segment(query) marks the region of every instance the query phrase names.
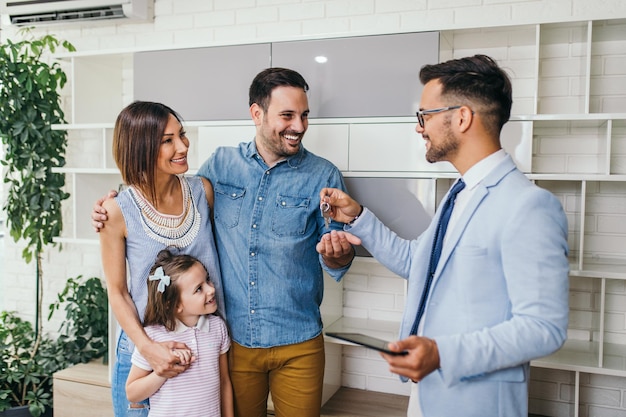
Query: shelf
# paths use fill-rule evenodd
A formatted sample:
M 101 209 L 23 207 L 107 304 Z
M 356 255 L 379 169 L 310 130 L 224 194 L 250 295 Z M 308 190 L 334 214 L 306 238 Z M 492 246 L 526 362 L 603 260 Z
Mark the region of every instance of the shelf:
M 92 239 L 83 238 L 79 238 L 59 237 L 53 238 L 53 242 L 58 243 L 78 244 L 95 245 L 99 245 L 99 240 L 97 237 L 97 233 L 94 230 L 93 234 L 96 235 L 96 238 Z
M 579 121 L 626 120 L 626 113 L 583 113 L 579 114 L 572 113 L 568 114 L 523 114 L 511 115 L 510 122 L 521 121 Z M 409 116 L 396 116 L 394 117 L 362 117 L 340 118 L 309 118 L 309 125 L 344 124 L 374 124 L 397 123 L 406 123 L 417 124 L 417 117 Z M 184 125 L 188 127 L 219 126 L 252 126 L 252 121 L 248 119 L 230 120 L 183 121 Z M 103 129 L 114 129 L 114 123 L 110 122 L 102 122 L 104 123 L 56 124 L 51 125 L 53 130 Z
M 570 276 L 596 278 L 604 278 L 611 279 L 626 280 L 626 263 L 613 260 L 598 259 L 591 260 L 583 259 L 583 269 L 578 269 L 576 264 L 570 264 Z
M 344 177 L 356 177 L 365 178 L 369 177 L 386 178 L 406 178 L 429 179 L 455 179 L 459 177 L 458 172 L 432 171 L 427 172 L 419 171 L 354 171 L 346 170 L 341 172 Z M 525 175 L 531 180 L 536 181 L 565 181 L 580 182 L 584 181 L 607 182 L 626 182 L 626 175 L 574 174 L 537 174 L 529 173 Z M 104 175 L 119 174 L 118 168 L 83 168 L 63 167 L 61 168 L 53 168 L 53 172 L 58 173 L 83 174 L 91 174 Z M 190 170 L 185 174 L 190 175 L 195 175 L 197 170 Z
M 119 175 L 120 173 L 118 169 L 114 168 L 79 168 L 64 167 L 60 168 L 54 168 L 53 172 L 57 173 L 74 174 L 84 174 L 105 175 Z
M 604 367 L 599 367 L 599 344 L 595 342 L 572 340 L 567 340 L 560 350 L 549 356 L 531 361 L 531 365 L 535 367 L 584 372 L 598 374 L 626 377 L 626 352 L 621 345 L 604 343 Z M 360 333 L 390 341 L 398 340 L 399 324 L 394 322 L 365 319 L 343 317 L 324 327 L 324 332 L 351 332 Z M 353 343 L 331 337 L 325 336 L 325 342 L 349 346 L 359 346 Z
M 531 366 L 536 367 L 596 374 L 626 377 L 626 352 L 623 346 L 614 344 L 604 343 L 604 366 L 599 366 L 599 346 L 598 342 L 594 342 L 573 340 L 567 340 L 564 345 L 560 350 L 549 356 L 531 361 Z
M 579 182 L 584 181 L 611 182 L 622 182 L 626 181 L 626 175 L 616 174 L 583 174 L 565 173 L 561 174 L 555 173 L 548 174 L 528 173 L 527 177 L 532 180 L 547 181 L 572 181 Z
M 366 178 L 372 177 L 381 178 L 405 178 L 428 179 L 455 179 L 459 177 L 458 172 L 439 172 L 441 171 L 433 172 L 409 172 L 405 171 L 401 172 L 377 171 L 342 171 L 342 175 L 345 177 Z
M 62 168 L 54 168 L 52 172 L 59 173 L 72 174 L 105 175 L 120 175 L 119 169 L 115 168 L 101 168 L 103 169 L 95 168 L 97 169 L 89 168 L 70 168 L 64 167 Z M 195 175 L 198 171 L 190 169 L 184 175 Z
M 593 121 L 616 120 L 626 120 L 626 113 L 569 113 L 565 114 L 541 114 L 519 115 L 512 115 L 510 119 L 512 121 Z
M 84 123 L 82 124 L 54 124 L 51 126 L 52 130 L 77 130 L 98 129 L 114 129 L 114 123 Z

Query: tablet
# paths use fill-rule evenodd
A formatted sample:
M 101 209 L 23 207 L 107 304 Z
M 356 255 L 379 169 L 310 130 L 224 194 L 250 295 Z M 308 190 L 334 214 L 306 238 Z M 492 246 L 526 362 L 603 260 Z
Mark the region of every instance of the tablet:
M 347 341 L 388 354 L 395 355 L 404 355 L 408 354 L 408 351 L 396 352 L 388 350 L 387 346 L 389 342 L 381 339 L 358 333 L 334 332 L 326 332 L 326 335 L 332 337 Z

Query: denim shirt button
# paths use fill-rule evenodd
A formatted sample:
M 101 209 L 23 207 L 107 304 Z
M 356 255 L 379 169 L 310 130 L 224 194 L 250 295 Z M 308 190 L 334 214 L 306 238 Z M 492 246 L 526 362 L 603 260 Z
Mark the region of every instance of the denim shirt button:
M 254 314 L 255 312 L 255 310 L 251 310 L 251 314 Z
M 256 253 L 252 252 L 251 251 L 250 256 L 254 257 L 256 255 L 254 254 Z

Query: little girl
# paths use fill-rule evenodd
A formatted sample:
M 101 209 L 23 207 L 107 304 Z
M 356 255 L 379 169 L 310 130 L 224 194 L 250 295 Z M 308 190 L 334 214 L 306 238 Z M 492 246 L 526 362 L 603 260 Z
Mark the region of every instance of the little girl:
M 159 252 L 156 262 L 151 270 L 148 282 L 148 301 L 145 313 L 144 324 L 147 335 L 154 341 L 175 341 L 185 343 L 190 350 L 179 349 L 174 352 L 180 359 L 181 364 L 192 363 L 188 369 L 170 380 L 153 372 L 145 358 L 135 349 L 132 358 L 132 365 L 126 386 L 129 402 L 138 402 L 150 398 L 150 417 L 196 416 L 209 417 L 230 417 L 234 416 L 232 388 L 228 369 L 227 352 L 231 346 L 225 323 L 219 316 L 213 314 L 217 309 L 214 287 L 204 266 L 194 257 L 187 255 L 175 255 L 166 249 Z

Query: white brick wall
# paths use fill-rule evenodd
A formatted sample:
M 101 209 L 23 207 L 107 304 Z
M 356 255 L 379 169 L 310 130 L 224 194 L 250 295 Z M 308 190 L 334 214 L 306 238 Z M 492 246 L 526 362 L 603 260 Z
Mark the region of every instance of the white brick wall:
M 531 376 L 530 395 L 532 399 L 529 406 L 530 413 L 548 416 L 574 416 L 573 402 L 575 394 L 575 372 L 557 371 L 539 368 L 531 368 Z M 580 406 L 578 411 L 580 417 L 622 417 L 626 415 L 626 379 L 612 376 L 580 373 Z
M 550 22 L 575 22 L 580 20 L 626 18 L 626 2 L 619 0 L 590 1 L 586 0 L 300 0 L 155 0 L 155 23 L 102 23 L 41 28 L 72 42 L 81 52 L 134 48 L 203 46 L 433 30 L 454 30 L 452 39 L 444 40 L 455 46 L 455 54 L 488 53 L 503 61 L 516 75 L 514 113 L 533 113 L 533 86 L 523 80 L 532 79 L 534 50 L 535 24 Z M 581 60 L 585 26 L 575 23 L 558 25 L 542 34 L 542 56 L 540 88 L 540 107 L 542 112 L 581 111 L 582 100 L 561 100 L 564 95 L 583 95 Z M 402 282 L 379 265 L 357 262 L 344 282 L 344 316 L 399 320 L 404 299 Z M 603 184 L 591 192 L 588 204 L 592 207 L 586 220 L 586 238 L 597 255 L 625 257 L 626 240 L 625 233 L 626 191 L 623 184 Z M 626 46 L 621 42 L 600 42 L 596 46 L 604 59 L 592 57 L 590 111 L 623 112 L 626 107 Z M 560 129 L 547 129 L 539 135 L 541 153 L 532 162 L 540 171 L 549 172 L 556 167 L 562 172 L 596 172 L 602 169 L 603 160 L 595 150 L 601 145 L 595 142 L 575 149 L 566 141 L 572 134 L 567 125 Z M 77 275 L 102 276 L 98 246 L 64 243 L 62 251 L 49 249 L 44 264 L 45 312 L 66 279 Z M 30 320 L 34 312 L 34 264 L 26 265 L 21 261 L 21 247 L 5 236 L 4 260 L 0 268 L 0 308 L 17 310 Z M 343 383 L 348 386 L 386 392 L 408 393 L 408 388 L 391 375 L 376 354 L 359 348 L 345 348 L 343 364 Z M 531 390 L 531 411 L 546 415 L 573 416 L 571 403 L 574 373 L 533 368 Z M 580 374 L 583 382 L 581 417 L 626 415 L 626 379 Z M 595 279 L 577 278 L 572 281 L 572 328 L 569 336 L 592 339 L 598 319 L 598 285 Z M 608 281 L 606 336 L 610 341 L 626 344 L 626 292 L 623 281 Z M 614 123 L 612 173 L 626 173 L 626 123 Z M 578 184 L 561 183 L 559 196 L 566 207 L 572 230 L 576 229 L 580 193 Z M 91 149 L 87 137 L 83 149 L 67 156 L 86 164 L 101 157 L 101 149 Z M 507 37 L 494 36 L 489 26 L 529 25 L 511 30 Z M 623 24 L 595 28 L 594 38 L 599 40 L 612 31 L 625 29 Z M 16 27 L 2 27 L 0 39 L 14 38 Z M 131 99 L 132 83 L 125 73 L 125 103 Z M 55 318 L 45 329 L 54 333 L 58 328 L 59 319 Z M 577 250 L 577 242 L 570 241 L 573 251 Z M 81 222 L 90 222 L 85 212 Z M 591 130 L 606 128 L 592 124 Z M 472 49 L 477 43 L 485 48 Z M 571 71 L 564 79 L 563 71 Z
M 64 311 L 57 312 L 48 323 L 49 305 L 56 301 L 56 296 L 64 287 L 67 279 L 77 277 L 81 274 L 84 278 L 97 277 L 103 277 L 101 265 L 99 247 L 95 245 L 81 245 L 65 243 L 61 246 L 47 248 L 43 255 L 43 290 L 44 298 L 42 312 L 44 324 L 44 331 L 56 334 L 64 317 Z M 27 265 L 20 261 L 22 248 L 21 244 L 15 244 L 11 238 L 7 236 L 4 239 L 4 262 L 0 270 L 2 272 L 0 285 L 2 286 L 0 310 L 18 311 L 22 317 L 34 323 L 35 311 L 35 260 Z
M 392 273 L 372 258 L 356 258 L 343 280 L 343 316 L 349 318 L 365 319 L 389 321 L 397 323 L 401 320 L 406 290 L 405 280 Z M 345 346 L 343 352 L 342 375 L 342 385 L 353 388 L 369 390 L 404 395 L 409 395 L 411 387 L 407 384 L 402 384 L 397 376 L 390 373 L 387 364 L 376 351 L 360 347 L 353 347 Z M 398 331 L 398 324 L 393 324 L 388 328 L 380 328 L 380 337 L 386 340 L 393 340 Z

